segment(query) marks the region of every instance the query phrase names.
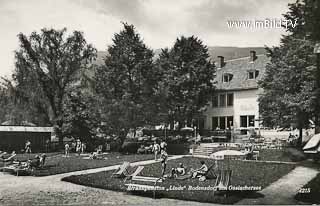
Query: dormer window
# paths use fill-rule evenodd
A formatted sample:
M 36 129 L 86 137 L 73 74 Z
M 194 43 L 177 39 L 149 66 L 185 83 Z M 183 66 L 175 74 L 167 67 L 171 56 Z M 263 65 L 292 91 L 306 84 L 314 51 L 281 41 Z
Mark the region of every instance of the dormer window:
M 248 79 L 256 79 L 258 77 L 259 73 L 259 71 L 257 70 L 250 70 L 252 71 L 248 71 Z
M 234 75 L 230 74 L 226 73 L 227 74 L 223 74 L 223 78 L 222 81 L 225 82 L 230 82 L 232 80 L 233 76 Z

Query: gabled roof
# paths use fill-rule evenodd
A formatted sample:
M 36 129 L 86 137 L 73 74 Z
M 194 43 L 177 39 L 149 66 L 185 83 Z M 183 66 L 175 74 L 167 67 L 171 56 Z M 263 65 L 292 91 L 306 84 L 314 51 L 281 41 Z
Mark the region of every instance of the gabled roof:
M 262 54 L 263 55 L 256 55 L 256 59 L 252 62 L 249 57 L 247 57 L 236 59 L 225 61 L 225 65 L 221 68 L 217 68 L 216 76 L 215 80 L 216 90 L 239 90 L 254 89 L 258 88 L 257 82 L 262 78 L 265 72 L 265 68 L 270 59 L 266 55 Z M 248 79 L 248 71 L 256 71 L 254 70 L 260 71 L 256 79 Z M 222 79 L 224 74 L 226 73 L 234 75 L 230 82 L 223 82 Z

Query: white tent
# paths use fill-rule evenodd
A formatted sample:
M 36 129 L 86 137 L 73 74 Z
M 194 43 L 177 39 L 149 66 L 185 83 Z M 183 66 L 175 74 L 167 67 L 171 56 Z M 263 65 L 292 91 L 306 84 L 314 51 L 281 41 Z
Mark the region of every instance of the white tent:
M 317 134 L 310 138 L 310 139 L 307 143 L 303 148 L 304 152 L 307 153 L 315 153 L 320 152 L 320 134 Z
M 225 159 L 226 156 L 231 157 L 241 157 L 245 155 L 243 152 L 235 150 L 221 150 L 223 151 L 219 151 L 214 153 L 210 155 L 210 157 L 218 160 Z

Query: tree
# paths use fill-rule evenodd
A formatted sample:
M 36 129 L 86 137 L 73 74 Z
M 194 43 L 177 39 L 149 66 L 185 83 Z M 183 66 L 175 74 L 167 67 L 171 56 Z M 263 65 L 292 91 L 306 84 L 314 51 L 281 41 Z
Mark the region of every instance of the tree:
M 259 98 L 259 102 L 260 110 L 266 126 L 288 126 L 293 122 L 300 130 L 300 137 L 299 142 L 301 145 L 302 137 L 302 128 L 309 127 L 309 119 L 316 117 L 316 109 L 319 105 L 316 100 L 316 82 L 317 80 L 315 62 L 315 58 L 313 51 L 314 42 L 318 35 L 315 29 L 310 26 L 319 16 L 320 9 L 318 1 L 309 0 L 299 1 L 293 4 L 289 4 L 289 11 L 284 15 L 285 19 L 290 20 L 297 23 L 295 27 L 292 25 L 287 28 L 289 34 L 282 37 L 280 47 L 268 48 L 270 62 L 266 67 L 266 73 L 264 78 L 259 84 L 264 91 Z M 318 9 L 314 9 L 314 4 L 318 4 Z
M 152 124 L 154 115 L 157 109 L 157 105 L 154 100 L 155 96 L 155 89 L 157 85 L 159 75 L 153 63 L 153 51 L 144 44 L 140 36 L 135 30 L 134 26 L 123 22 L 124 29 L 114 36 L 112 45 L 108 47 L 108 55 L 105 60 L 105 64 L 97 68 L 96 75 L 96 87 L 97 93 L 101 95 L 103 99 L 101 103 L 103 116 L 103 120 L 106 126 L 105 131 L 115 134 L 123 136 L 128 132 L 130 128 L 134 129 L 148 124 Z
M 213 83 L 215 76 L 215 65 L 209 59 L 208 48 L 203 44 L 201 40 L 194 36 L 188 37 L 181 36 L 183 37 L 177 39 L 174 45 L 171 49 L 163 49 L 157 62 L 158 67 L 160 67 L 163 75 L 162 82 L 162 93 L 165 96 L 166 112 L 172 124 L 175 120 L 179 122 L 180 127 L 186 123 L 190 124 L 205 108 L 212 96 L 214 91 L 214 87 Z
M 16 67 L 19 72 L 16 72 L 16 81 L 19 86 L 19 92 L 22 93 L 26 92 L 31 100 L 40 97 L 44 101 L 45 109 L 55 130 L 55 133 L 59 140 L 61 146 L 62 144 L 63 108 L 64 101 L 69 88 L 76 79 L 77 75 L 76 74 L 83 68 L 87 68 L 96 55 L 96 50 L 92 45 L 87 43 L 81 32 L 75 31 L 66 38 L 66 30 L 65 28 L 61 30 L 47 29 L 42 29 L 40 34 L 36 32 L 34 32 L 28 37 L 21 33 L 18 36 L 20 43 L 20 49 L 15 52 Z M 22 78 L 19 78 L 19 73 L 23 72 Z M 28 77 L 27 81 L 21 80 L 26 77 Z M 30 92 L 30 89 L 35 89 L 34 92 Z

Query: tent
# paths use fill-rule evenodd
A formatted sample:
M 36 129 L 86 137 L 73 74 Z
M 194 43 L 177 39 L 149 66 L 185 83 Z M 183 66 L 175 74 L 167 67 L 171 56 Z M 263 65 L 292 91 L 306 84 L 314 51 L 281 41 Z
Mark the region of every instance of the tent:
M 304 152 L 307 153 L 316 153 L 320 152 L 320 134 L 315 134 L 314 136 L 310 138 L 310 139 L 303 148 Z

